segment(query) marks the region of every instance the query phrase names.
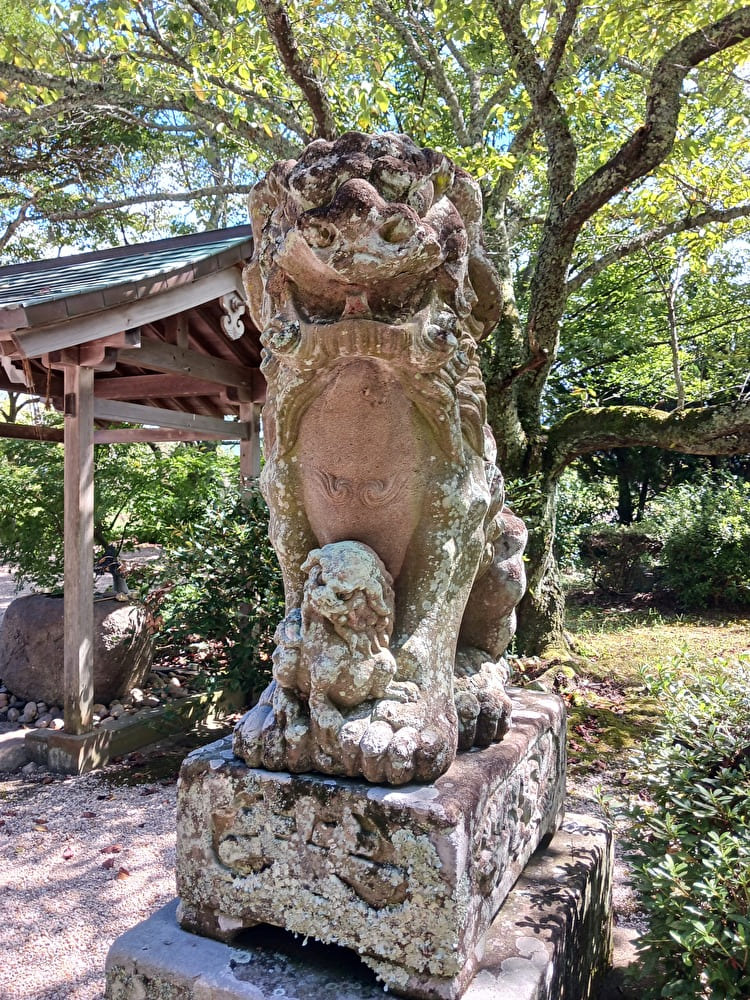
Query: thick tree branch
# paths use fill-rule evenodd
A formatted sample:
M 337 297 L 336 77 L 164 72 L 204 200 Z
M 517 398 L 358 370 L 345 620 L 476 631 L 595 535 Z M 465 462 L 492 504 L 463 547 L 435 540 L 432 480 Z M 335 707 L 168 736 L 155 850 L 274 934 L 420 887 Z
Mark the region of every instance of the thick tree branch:
M 558 22 L 552 43 L 551 50 L 544 69 L 544 82 L 547 87 L 551 86 L 556 78 L 565 53 L 566 48 L 573 31 L 581 4 L 581 0 L 569 0 L 565 4 L 563 13 Z
M 750 203 L 744 203 L 730 208 L 709 208 L 695 215 L 688 214 L 683 218 L 640 234 L 615 246 L 572 276 L 567 283 L 565 291 L 568 295 L 577 290 L 612 264 L 638 251 L 642 250 L 675 234 L 700 228 L 711 223 L 727 223 L 750 215 Z
M 323 85 L 312 68 L 308 59 L 301 54 L 293 33 L 289 17 L 285 8 L 278 0 L 259 0 L 272 39 L 281 59 L 291 78 L 301 90 L 312 112 L 316 127 L 316 137 L 331 140 L 336 137 L 337 131 L 334 114 Z
M 550 194 L 550 216 L 555 218 L 574 189 L 577 153 L 565 112 L 552 87 L 554 76 L 548 76 L 537 61 L 533 45 L 523 30 L 518 7 L 505 0 L 494 0 L 494 5 L 518 74 L 530 98 L 535 114 L 542 126 L 549 152 L 547 176 Z M 572 27 L 568 20 L 571 15 L 574 22 L 580 0 L 568 0 L 558 29 L 560 53 L 556 56 L 558 67 Z
M 696 455 L 733 455 L 750 451 L 750 400 L 742 399 L 734 403 L 666 412 L 638 406 L 619 406 L 581 409 L 567 416 L 549 431 L 544 455 L 544 466 L 550 476 L 555 477 L 577 457 L 587 453 L 619 447 L 646 446 Z
M 221 185 L 197 189 L 185 192 L 175 192 L 165 191 L 150 193 L 143 193 L 125 198 L 91 204 L 83 208 L 47 213 L 40 217 L 40 221 L 57 222 L 79 220 L 93 217 L 107 211 L 113 211 L 135 205 L 169 202 L 187 202 L 206 197 L 214 197 L 232 194 L 248 194 L 255 185 L 249 184 L 239 184 L 237 185 Z
M 566 225 L 576 230 L 599 209 L 627 185 L 649 173 L 664 160 L 671 150 L 675 139 L 680 108 L 680 96 L 684 79 L 690 71 L 710 57 L 733 46 L 750 37 L 750 6 L 737 9 L 711 25 L 693 32 L 674 45 L 657 63 L 652 74 L 648 93 L 644 123 L 605 164 L 580 185 L 566 206 Z
M 689 70 L 717 52 L 725 50 L 750 35 L 750 6 L 732 13 L 709 27 L 692 33 L 672 47 L 658 62 L 652 75 L 648 96 L 645 123 L 607 164 L 584 181 L 576 191 L 572 189 L 571 164 L 575 169 L 575 151 L 564 114 L 551 88 L 545 88 L 541 69 L 528 51 L 530 44 L 508 13 L 508 0 L 493 0 L 503 23 L 511 25 L 506 37 L 511 48 L 515 39 L 518 56 L 518 72 L 530 92 L 544 129 L 549 149 L 548 173 L 550 192 L 550 212 L 538 249 L 536 266 L 530 289 L 527 334 L 530 355 L 548 351 L 549 365 L 531 373 L 518 383 L 519 405 L 530 437 L 541 418 L 541 397 L 549 370 L 557 354 L 560 322 L 566 297 L 566 276 L 577 237 L 583 224 L 626 185 L 650 172 L 667 156 L 674 142 L 679 112 L 682 83 Z

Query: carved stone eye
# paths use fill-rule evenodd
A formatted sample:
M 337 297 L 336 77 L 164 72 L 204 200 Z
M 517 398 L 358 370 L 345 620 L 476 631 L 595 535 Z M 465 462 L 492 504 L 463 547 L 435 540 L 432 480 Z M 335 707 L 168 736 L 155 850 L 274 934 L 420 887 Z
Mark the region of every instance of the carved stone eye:
M 415 226 L 413 221 L 404 216 L 399 215 L 389 219 L 380 227 L 379 234 L 385 243 L 398 244 L 405 242 L 413 236 L 415 231 Z
M 303 229 L 303 235 L 309 246 L 315 249 L 324 249 L 332 245 L 337 235 L 334 227 L 327 224 L 308 222 Z

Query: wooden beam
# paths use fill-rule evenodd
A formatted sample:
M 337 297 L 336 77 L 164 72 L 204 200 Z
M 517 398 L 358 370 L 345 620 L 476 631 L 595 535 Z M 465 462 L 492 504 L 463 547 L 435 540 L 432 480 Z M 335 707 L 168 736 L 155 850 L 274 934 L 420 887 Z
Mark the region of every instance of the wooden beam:
M 93 368 L 97 370 L 112 371 L 116 365 L 118 348 L 135 348 L 140 346 L 141 340 L 140 328 L 121 332 L 70 348 L 50 352 L 42 356 L 42 364 L 48 368 L 63 368 L 70 365 L 79 365 Z
M 240 442 L 240 468 L 241 484 L 243 488 L 256 481 L 260 475 L 260 461 L 261 457 L 260 442 L 260 407 L 254 403 L 242 402 L 239 408 L 240 419 L 250 428 L 250 438 Z
M 0 421 L 0 438 L 6 438 L 63 443 L 64 439 L 64 433 L 62 429 L 40 425 L 15 423 L 11 422 Z
M 110 429 L 94 430 L 94 444 L 112 444 L 142 442 L 174 442 L 181 441 L 190 442 L 206 440 L 229 440 L 228 436 L 224 432 L 220 434 L 202 431 L 195 431 L 161 428 L 114 428 Z M 237 424 L 232 426 L 241 426 Z
M 122 377 L 102 378 L 95 380 L 95 397 L 116 400 L 145 399 L 179 397 L 191 397 L 204 395 L 217 396 L 221 390 L 216 383 L 179 375 L 160 374 L 156 375 L 141 375 Z
M 124 402 L 96 399 L 93 408 L 93 419 L 142 424 L 153 426 L 194 431 L 208 431 L 227 439 L 242 440 L 249 437 L 250 431 L 247 425 L 233 421 L 226 421 L 219 418 L 156 407 Z
M 118 360 L 123 363 L 171 374 L 176 374 L 225 386 L 243 387 L 251 391 L 259 376 L 259 370 L 247 367 L 160 341 L 142 341 L 140 348 L 124 349 L 118 352 Z
M 240 273 L 234 265 L 223 271 L 211 274 L 192 282 L 140 300 L 81 318 L 75 318 L 62 323 L 24 333 L 20 331 L 14 334 L 14 342 L 21 355 L 30 358 L 96 340 L 174 315 L 220 297 L 232 291 L 243 293 Z
M 189 325 L 185 314 L 183 313 L 169 317 L 164 322 L 164 332 L 166 341 L 181 348 L 187 349 L 189 345 Z
M 237 405 L 242 402 L 249 402 L 262 404 L 265 403 L 267 391 L 267 385 L 263 374 L 260 369 L 252 369 L 254 376 L 252 389 L 239 388 L 232 386 L 226 386 L 223 391 L 223 395 L 229 404 Z
M 62 399 L 64 392 L 62 379 L 57 375 L 46 376 L 36 371 L 32 371 L 32 385 L 23 386 L 10 380 L 4 372 L 0 371 L 0 390 L 8 392 L 21 392 L 46 398 L 48 390 L 51 398 L 57 398 Z
M 68 733 L 81 734 L 92 730 L 93 688 L 93 565 L 94 501 L 93 396 L 94 374 L 91 368 L 69 367 L 64 371 L 65 389 L 64 509 L 64 728 Z

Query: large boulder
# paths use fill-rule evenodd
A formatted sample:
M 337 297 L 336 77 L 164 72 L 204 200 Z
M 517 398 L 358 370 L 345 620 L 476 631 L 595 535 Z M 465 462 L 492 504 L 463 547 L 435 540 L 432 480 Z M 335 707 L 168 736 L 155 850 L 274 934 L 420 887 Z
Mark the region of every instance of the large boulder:
M 39 594 L 16 598 L 8 607 L 0 629 L 0 679 L 18 697 L 52 703 L 62 703 L 64 694 L 63 598 Z M 150 667 L 153 653 L 151 634 L 145 612 L 138 606 L 112 599 L 94 601 L 94 702 L 108 703 L 130 689 L 141 685 Z

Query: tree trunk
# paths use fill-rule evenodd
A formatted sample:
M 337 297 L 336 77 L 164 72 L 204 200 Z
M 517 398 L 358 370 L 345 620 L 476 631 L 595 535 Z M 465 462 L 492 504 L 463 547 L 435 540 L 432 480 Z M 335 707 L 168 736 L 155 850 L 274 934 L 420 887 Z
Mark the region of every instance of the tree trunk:
M 564 599 L 559 570 L 554 553 L 554 545 L 557 499 L 557 480 L 544 480 L 541 487 L 542 491 L 534 510 L 526 511 L 519 509 L 518 513 L 525 519 L 530 534 L 524 561 L 527 571 L 527 591 L 517 610 L 518 622 L 516 645 L 518 652 L 524 655 L 541 655 L 567 648 L 564 636 Z
M 518 624 L 516 643 L 517 652 L 522 655 L 538 655 L 545 656 L 567 650 L 564 629 L 564 619 L 565 601 L 557 565 L 553 558 L 548 564 L 545 572 L 538 584 L 528 590 L 517 610 Z
M 626 449 L 615 449 L 615 456 L 617 472 L 618 500 L 617 508 L 618 514 L 618 520 L 621 525 L 627 526 L 632 524 L 634 515 L 631 489 L 629 456 Z

